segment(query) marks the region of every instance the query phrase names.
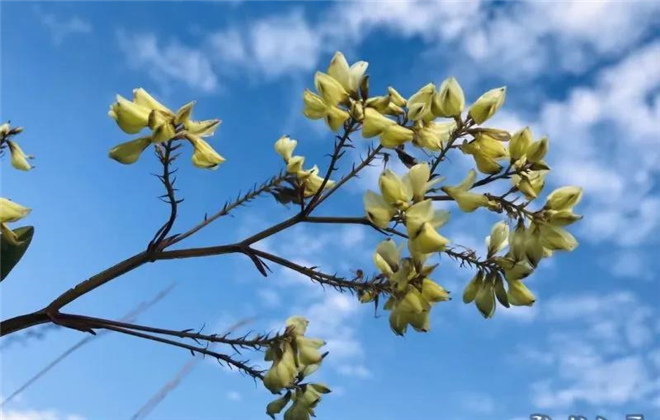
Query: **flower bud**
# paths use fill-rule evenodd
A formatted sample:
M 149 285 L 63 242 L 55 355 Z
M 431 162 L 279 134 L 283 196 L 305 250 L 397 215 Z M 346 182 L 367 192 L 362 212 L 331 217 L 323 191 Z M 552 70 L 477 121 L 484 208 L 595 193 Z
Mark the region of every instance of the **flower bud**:
M 551 224 L 555 226 L 566 226 L 571 224 L 582 219 L 583 216 L 575 214 L 570 210 L 546 210 L 544 213 L 545 219 Z
M 462 211 L 467 212 L 472 212 L 481 207 L 485 207 L 489 205 L 489 199 L 485 195 L 476 193 L 466 192 L 462 192 L 458 192 L 448 193 L 456 202 L 458 206 Z
M 395 148 L 407 142 L 412 140 L 414 136 L 414 132 L 408 128 L 401 126 L 397 124 L 393 124 L 386 128 L 382 133 L 380 137 L 380 142 L 383 147 L 390 148 Z
M 446 79 L 445 79 L 434 96 L 432 105 L 434 114 L 439 117 L 455 117 L 460 116 L 464 108 L 465 102 L 464 94 L 462 89 L 455 78 L 451 77 Z
M 493 284 L 489 281 L 482 283 L 480 290 L 477 293 L 475 297 L 475 303 L 477 307 L 481 313 L 486 319 L 490 318 L 494 315 L 496 307 L 495 300 L 495 293 Z
M 336 52 L 332 59 L 327 71 L 328 75 L 337 80 L 348 93 L 355 94 L 358 92 L 360 82 L 368 67 L 368 63 L 364 61 L 358 61 L 349 67 L 348 63 L 344 55 L 340 52 Z
M 297 174 L 303 170 L 303 166 L 305 159 L 303 156 L 293 156 L 288 160 L 287 165 L 287 173 L 293 174 Z
M 289 391 L 283 396 L 269 403 L 266 408 L 266 414 L 270 416 L 274 420 L 275 420 L 275 414 L 280 413 L 289 402 L 291 398 L 291 392 Z
M 301 336 L 305 334 L 309 321 L 305 318 L 301 316 L 292 316 L 287 319 L 285 323 L 286 327 L 291 329 L 292 333 L 297 336 Z
M 377 194 L 369 190 L 364 194 L 364 204 L 367 217 L 372 224 L 380 228 L 386 228 L 397 210 L 387 202 L 382 196 Z
M 221 156 L 204 140 L 199 136 L 188 133 L 186 137 L 190 142 L 193 145 L 194 151 L 191 159 L 194 166 L 207 169 L 217 169 L 218 166 L 226 160 Z
M 544 207 L 547 209 L 556 210 L 569 210 L 579 203 L 582 197 L 582 190 L 580 187 L 572 186 L 567 186 L 556 189 L 548 195 L 547 201 Z
M 0 125 L 0 137 L 6 137 L 9 133 L 11 128 L 9 123 L 4 123 Z
M 410 186 L 405 184 L 397 174 L 387 168 L 379 178 L 379 186 L 385 201 L 396 207 L 407 207 L 412 197 L 412 191 Z
M 332 77 L 325 73 L 320 72 L 316 72 L 315 77 L 315 84 L 317 91 L 323 99 L 326 105 L 331 106 L 335 106 L 346 101 L 349 95 L 348 93 L 340 83 Z
M 504 102 L 506 95 L 506 87 L 500 87 L 488 91 L 481 96 L 469 109 L 469 115 L 477 124 L 481 124 L 493 116 Z
M 362 136 L 365 138 L 371 138 L 380 135 L 387 128 L 393 125 L 397 125 L 395 121 L 389 119 L 373 108 L 367 107 L 364 110 L 364 117 L 362 129 Z
M 391 275 L 399 269 L 400 252 L 395 243 L 392 239 L 388 239 L 381 242 L 377 247 L 373 257 L 376 266 L 384 275 Z
M 336 106 L 329 106 L 327 109 L 327 114 L 325 115 L 325 119 L 327 124 L 333 132 L 338 131 L 350 117 L 350 114 L 346 111 Z
M 152 142 L 156 143 L 163 142 L 170 140 L 176 135 L 175 128 L 173 124 L 173 118 L 162 111 L 155 110 L 150 113 L 148 123 L 149 126 L 152 130 Z
M 390 86 L 388 88 L 388 95 L 390 99 L 391 103 L 392 103 L 397 106 L 401 107 L 406 106 L 407 102 L 405 98 L 394 88 Z
M 136 162 L 140 157 L 142 153 L 151 143 L 151 136 L 145 136 L 134 140 L 122 143 L 112 148 L 109 153 L 110 158 L 122 164 L 131 164 Z
M 31 159 L 34 157 L 31 155 L 26 155 L 17 143 L 8 140 L 7 143 L 10 151 L 11 157 L 11 163 L 14 168 L 20 170 L 24 171 L 28 171 L 33 168 L 27 159 Z
M 416 129 L 417 136 L 413 141 L 416 145 L 433 151 L 439 151 L 444 147 L 456 128 L 456 121 L 451 121 L 442 123 L 430 122 L 424 124 L 419 128 Z
M 192 101 L 179 108 L 175 114 L 174 123 L 176 125 L 183 124 L 184 122 L 189 120 L 192 113 L 193 108 L 196 102 Z
M 277 153 L 283 158 L 286 163 L 291 159 L 293 152 L 297 145 L 297 140 L 292 140 L 289 136 L 285 135 L 276 141 L 275 146 L 274 146 Z
M 466 286 L 462 297 L 465 304 L 472 302 L 475 298 L 477 294 L 481 289 L 483 281 L 483 272 L 479 271 L 470 281 Z
M 0 198 L 0 223 L 9 223 L 17 221 L 27 216 L 32 210 L 17 203 L 12 201 L 5 198 Z
M 578 243 L 574 236 L 565 230 L 563 228 L 546 223 L 539 223 L 541 246 L 550 250 L 557 250 L 572 251 L 577 247 Z
M 435 228 L 428 222 L 422 224 L 420 230 L 416 233 L 415 238 L 411 237 L 410 241 L 414 241 L 415 247 L 419 252 L 426 254 L 444 250 L 449 241 L 448 239 L 439 234 Z
M 449 294 L 443 287 L 433 281 L 429 279 L 424 279 L 422 282 L 422 289 L 421 291 L 423 298 L 430 302 L 435 302 L 446 301 L 450 299 Z
M 432 109 L 433 96 L 434 96 L 436 87 L 433 83 L 429 83 L 409 98 L 407 103 L 408 109 L 408 118 L 413 121 L 431 119 L 433 118 Z
M 526 155 L 527 161 L 533 163 L 538 162 L 542 160 L 546 154 L 548 150 L 548 140 L 546 136 L 541 139 L 531 144 L 528 149 Z
M 306 89 L 303 94 L 304 106 L 303 114 L 307 117 L 311 119 L 317 119 L 324 118 L 327 112 L 328 105 L 324 102 L 322 98 L 316 94 Z
M 509 154 L 512 161 L 516 161 L 524 156 L 532 142 L 532 135 L 531 131 L 529 127 L 524 128 L 514 133 L 509 143 Z
M 510 305 L 519 306 L 532 306 L 535 301 L 535 297 L 524 284 L 522 281 L 518 280 L 508 281 L 508 297 Z
M 508 243 L 509 231 L 509 225 L 505 222 L 502 221 L 495 224 L 492 229 L 489 237 L 488 235 L 486 242 L 488 250 L 488 255 L 491 256 L 497 253 L 503 249 Z
M 409 183 L 412 191 L 413 199 L 416 202 L 422 201 L 429 188 L 431 188 L 440 179 L 430 180 L 430 166 L 426 163 L 419 163 L 410 168 L 408 173 L 403 178 L 404 183 Z
M 151 112 L 149 108 L 136 104 L 127 100 L 120 95 L 117 95 L 117 102 L 111 105 L 111 108 L 108 115 L 115 120 L 120 128 L 125 132 L 131 134 L 137 133 L 147 126 Z
M 217 127 L 221 124 L 221 120 L 217 119 L 212 119 L 208 120 L 203 120 L 199 121 L 187 120 L 183 122 L 185 129 L 190 133 L 202 137 L 208 137 L 213 135 Z
M 171 115 L 172 113 L 170 110 L 155 99 L 147 92 L 143 88 L 138 88 L 133 90 L 133 101 L 134 103 L 147 108 L 150 110 L 157 110 Z

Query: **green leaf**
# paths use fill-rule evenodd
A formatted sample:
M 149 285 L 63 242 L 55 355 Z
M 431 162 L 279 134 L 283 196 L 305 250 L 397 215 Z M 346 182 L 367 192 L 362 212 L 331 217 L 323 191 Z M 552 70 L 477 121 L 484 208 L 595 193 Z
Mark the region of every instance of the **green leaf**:
M 17 246 L 9 243 L 4 236 L 0 240 L 0 281 L 4 280 L 9 273 L 24 255 L 32 240 L 34 233 L 34 226 L 25 226 L 12 230 L 16 235 L 19 242 Z

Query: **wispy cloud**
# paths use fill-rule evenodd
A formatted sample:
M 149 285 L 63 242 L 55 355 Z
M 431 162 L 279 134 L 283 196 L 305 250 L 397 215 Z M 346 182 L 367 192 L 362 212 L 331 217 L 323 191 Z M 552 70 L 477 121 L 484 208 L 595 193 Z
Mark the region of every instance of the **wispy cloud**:
M 202 50 L 184 45 L 178 41 L 161 42 L 154 33 L 129 33 L 121 29 L 117 34 L 120 49 L 124 52 L 129 64 L 136 69 L 147 72 L 153 79 L 162 84 L 173 82 L 183 83 L 189 87 L 208 93 L 215 91 L 219 86 L 218 78 L 207 55 Z
M 65 40 L 65 39 L 75 35 L 84 35 L 92 32 L 93 28 L 90 22 L 78 16 L 71 16 L 65 17 L 46 12 L 40 7 L 35 5 L 34 9 L 42 25 L 50 32 L 52 43 L 56 46 L 61 45 Z
M 539 346 L 526 345 L 520 355 L 542 371 L 553 372 L 545 379 L 536 381 L 531 387 L 533 403 L 540 409 L 569 409 L 583 403 L 596 408 L 608 407 L 614 408 L 629 404 L 655 400 L 660 402 L 660 370 L 655 362 L 660 346 L 654 336 L 660 332 L 656 320 L 658 315 L 657 310 L 641 302 L 638 297 L 629 292 L 616 292 L 604 295 L 585 294 L 574 296 L 558 296 L 544 305 L 543 320 L 554 326 L 553 331 Z

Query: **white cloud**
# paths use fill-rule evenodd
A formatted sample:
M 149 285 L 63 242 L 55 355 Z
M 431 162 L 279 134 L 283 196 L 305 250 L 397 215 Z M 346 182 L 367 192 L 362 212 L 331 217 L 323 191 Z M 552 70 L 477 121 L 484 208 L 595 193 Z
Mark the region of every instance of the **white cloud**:
M 533 363 L 536 367 L 553 373 L 547 377 L 533 383 L 531 387 L 533 403 L 540 409 L 569 409 L 582 402 L 598 409 L 604 407 L 615 408 L 625 404 L 638 403 L 660 398 L 660 382 L 656 379 L 660 374 L 660 369 L 654 362 L 660 346 L 654 337 L 657 327 L 653 324 L 658 314 L 653 308 L 640 302 L 636 296 L 628 292 L 618 292 L 602 295 L 559 296 L 544 303 L 541 312 L 544 321 L 551 323 L 553 331 L 546 339 L 536 345 L 526 345 L 520 353 L 521 357 Z
M 55 410 L 38 410 L 32 409 L 10 410 L 4 410 L 0 410 L 0 417 L 4 420 L 82 420 L 85 418 L 79 415 L 65 414 Z
M 289 75 L 294 72 L 301 71 L 310 71 L 316 67 L 322 44 L 321 38 L 318 32 L 313 29 L 299 10 L 295 10 L 290 13 L 270 16 L 251 22 L 249 27 L 241 28 L 235 27 L 212 34 L 209 38 L 210 51 L 216 59 L 220 65 L 235 65 L 253 71 L 258 74 L 272 78 Z
M 580 225 L 589 239 L 596 241 L 608 240 L 623 246 L 639 245 L 651 240 L 657 240 L 657 233 L 660 226 L 660 200 L 652 193 L 660 167 L 660 108 L 657 103 L 649 100 L 660 87 L 660 73 L 656 71 L 660 56 L 660 43 L 656 42 L 638 50 L 619 63 L 601 71 L 594 86 L 589 88 L 581 87 L 574 89 L 563 102 L 552 102 L 542 108 L 538 125 L 540 132 L 549 134 L 552 141 L 553 182 L 574 184 L 584 186 L 587 206 L 582 210 L 587 216 Z
M 199 49 L 186 46 L 177 41 L 172 41 L 168 43 L 160 42 L 154 33 L 129 33 L 125 31 L 118 31 L 118 39 L 120 48 L 125 54 L 130 65 L 137 69 L 145 71 L 155 80 L 163 85 L 170 82 L 178 82 L 207 93 L 215 91 L 219 86 L 217 77 L 206 54 Z
M 91 23 L 84 19 L 78 16 L 63 17 L 43 11 L 41 7 L 37 6 L 34 9 L 42 25 L 50 32 L 52 41 L 54 45 L 58 46 L 62 44 L 66 38 L 75 35 L 83 35 L 91 33 L 93 30 Z

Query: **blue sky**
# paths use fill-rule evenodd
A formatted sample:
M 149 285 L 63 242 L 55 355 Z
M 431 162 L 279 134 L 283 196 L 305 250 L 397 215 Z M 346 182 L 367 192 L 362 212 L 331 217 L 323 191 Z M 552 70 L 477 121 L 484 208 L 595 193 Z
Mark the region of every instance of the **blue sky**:
M 185 198 L 177 228 L 185 229 L 255 182 L 266 179 L 282 168 L 271 144 L 284 133 L 295 137 L 308 160 L 323 167 L 333 139 L 321 122 L 309 122 L 301 115 L 303 88 L 311 87 L 314 70 L 325 68 L 335 50 L 342 50 L 350 61 L 369 60 L 372 90 L 382 93 L 389 83 L 408 96 L 425 84 L 456 76 L 471 101 L 488 88 L 508 85 L 508 101 L 490 125 L 513 130 L 526 125 L 551 138 L 549 189 L 571 183 L 585 188 L 585 199 L 578 209 L 586 217 L 574 230 L 581 244 L 577 251 L 548 260 L 528 283 L 539 299 L 533 309 L 501 310 L 488 322 L 458 298 L 434 309 L 431 333 L 395 337 L 389 330 L 386 317 L 373 318 L 373 307 L 359 305 L 353 297 L 314 287 L 306 280 L 280 269 L 263 279 L 244 258 L 234 256 L 156 263 L 136 270 L 68 306 L 68 311 L 116 319 L 174 281 L 176 289 L 139 319 L 141 323 L 181 329 L 200 327 L 217 331 L 245 317 L 257 317 L 248 329 L 272 330 L 294 313 L 310 317 L 310 334 L 327 338 L 331 353 L 318 377 L 335 390 L 316 411 L 321 419 L 379 418 L 514 419 L 538 412 L 566 418 L 569 413 L 620 419 L 630 411 L 660 417 L 660 329 L 659 284 L 660 196 L 658 186 L 660 149 L 660 8 L 657 2 L 506 3 L 475 2 L 458 3 L 404 2 L 269 3 L 1 3 L 0 119 L 27 128 L 18 139 L 24 150 L 37 156 L 36 169 L 27 174 L 3 168 L 2 195 L 35 209 L 27 220 L 37 228 L 34 242 L 27 256 L 2 285 L 2 319 L 37 309 L 77 282 L 142 249 L 168 212 L 157 199 L 156 160 L 148 153 L 135 165 L 124 167 L 107 158 L 108 149 L 127 138 L 106 114 L 116 92 L 128 97 L 134 87 L 144 87 L 172 108 L 197 99 L 196 116 L 224 120 L 212 143 L 228 161 L 214 173 L 193 168 L 186 149 L 180 161 L 179 186 Z M 191 358 L 187 352 L 110 333 L 86 346 L 2 410 L 2 418 L 128 418 Z M 152 419 L 261 418 L 271 394 L 252 381 L 206 360 L 152 413 Z M 260 245 L 305 264 L 348 275 L 357 267 L 371 272 L 371 253 L 379 238 L 374 231 L 359 227 L 299 226 Z M 5 397 L 58 354 L 82 337 L 74 331 L 50 331 L 43 337 L 3 347 L 1 393 Z M 186 247 L 230 242 L 284 218 L 291 212 L 265 197 L 188 240 Z M 496 218 L 483 212 L 462 217 L 457 213 L 443 233 L 457 243 L 479 248 Z M 360 215 L 364 189 L 376 187 L 377 169 L 351 184 L 321 210 L 326 215 Z M 443 259 L 436 279 L 457 295 L 473 273 Z M 468 161 L 456 155 L 450 177 L 466 173 Z

